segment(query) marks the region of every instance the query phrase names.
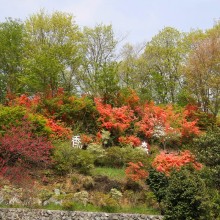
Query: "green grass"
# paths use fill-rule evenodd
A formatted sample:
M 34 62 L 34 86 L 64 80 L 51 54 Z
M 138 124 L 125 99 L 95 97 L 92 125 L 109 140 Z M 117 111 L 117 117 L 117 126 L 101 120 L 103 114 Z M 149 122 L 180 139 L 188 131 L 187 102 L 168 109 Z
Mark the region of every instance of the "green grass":
M 91 204 L 88 204 L 85 206 L 79 203 L 73 203 L 73 206 L 68 208 L 59 205 L 51 204 L 50 204 L 41 208 L 49 210 L 63 210 L 74 211 L 78 211 L 97 212 L 105 212 L 124 213 L 139 214 L 156 215 L 160 215 L 160 212 L 154 208 L 148 207 L 145 205 L 141 205 L 134 207 L 115 207 L 114 209 L 110 210 L 108 210 L 104 208 L 95 206 Z
M 120 169 L 115 168 L 105 167 L 95 167 L 92 171 L 92 175 L 94 176 L 101 175 L 109 177 L 110 179 L 119 180 L 124 180 L 126 176 L 125 177 L 125 172 L 124 168 L 118 168 Z
M 132 207 L 123 207 L 119 209 L 119 212 L 124 213 L 140 214 L 155 215 L 160 215 L 160 212 L 157 210 L 151 207 L 147 207 L 146 205 L 138 205 L 140 206 Z
M 134 207 L 115 207 L 112 211 L 104 209 L 105 208 L 98 207 L 91 204 L 87 204 L 86 206 L 83 205 L 78 203 L 74 203 L 73 207 L 68 209 L 64 207 L 61 205 L 57 205 L 53 203 L 52 203 L 45 206 L 31 207 L 32 208 L 38 209 L 55 210 L 59 210 L 78 211 L 97 212 L 106 212 L 125 213 L 139 214 L 156 215 L 160 215 L 160 212 L 154 208 L 148 207 L 145 205 L 141 205 Z M 12 206 L 0 204 L 0 208 L 26 208 L 22 206 Z
M 93 206 L 95 205 L 89 204 L 86 206 L 81 205 L 76 203 L 73 209 L 73 210 L 78 211 L 98 212 L 108 212 L 123 213 L 140 214 L 154 215 L 158 215 L 160 214 L 159 211 L 156 210 L 152 208 L 148 207 L 145 205 L 134 207 L 117 207 L 113 209 L 112 210 L 112 211 L 104 209 L 104 208 Z

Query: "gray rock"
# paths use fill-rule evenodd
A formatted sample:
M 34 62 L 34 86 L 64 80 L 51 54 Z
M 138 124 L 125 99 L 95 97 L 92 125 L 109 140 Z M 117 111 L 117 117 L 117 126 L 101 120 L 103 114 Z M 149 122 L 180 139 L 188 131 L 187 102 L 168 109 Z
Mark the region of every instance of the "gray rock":
M 59 189 L 56 188 L 55 190 L 54 188 L 54 192 L 56 196 L 57 196 L 61 194 Z
M 9 205 L 11 205 L 22 204 L 21 200 L 16 197 L 12 197 L 9 201 L 9 203 L 8 201 Z

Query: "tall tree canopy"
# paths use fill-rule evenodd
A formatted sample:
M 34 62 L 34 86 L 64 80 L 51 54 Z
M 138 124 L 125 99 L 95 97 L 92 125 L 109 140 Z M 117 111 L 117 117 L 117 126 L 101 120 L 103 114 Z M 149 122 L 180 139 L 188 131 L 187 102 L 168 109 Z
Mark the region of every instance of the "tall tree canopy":
M 60 12 L 55 12 L 50 15 L 46 14 L 43 10 L 37 14 L 33 14 L 30 18 L 26 20 L 25 25 L 26 35 L 27 33 L 26 41 L 25 56 L 23 60 L 26 74 L 23 79 L 25 84 L 27 85 L 27 90 L 31 92 L 40 92 L 47 93 L 50 91 L 53 95 L 57 90 L 59 86 L 63 86 L 69 93 L 74 87 L 75 83 L 74 81 L 75 73 L 79 65 L 80 58 L 79 49 L 80 39 L 81 35 L 78 29 L 78 27 L 73 20 L 72 15 Z
M 100 24 L 92 28 L 85 27 L 83 31 L 83 44 L 82 48 L 83 54 L 83 59 L 81 65 L 80 71 L 78 73 L 78 78 L 79 84 L 81 88 L 84 93 L 107 97 L 108 96 L 118 89 L 118 83 L 117 64 L 115 54 L 115 50 L 117 45 L 117 41 L 114 35 L 114 33 L 111 25 L 104 25 Z
M 220 108 L 220 23 L 218 23 L 206 33 L 206 37 L 199 40 L 195 42 L 195 47 L 189 54 L 189 55 L 186 67 L 186 73 L 187 83 L 188 87 L 192 94 L 205 112 L 210 112 L 217 116 Z
M 182 54 L 181 47 L 180 48 L 182 36 L 179 31 L 175 29 L 170 27 L 166 27 L 161 31 L 154 37 L 152 39 L 147 45 L 143 56 L 146 62 L 148 69 L 148 73 L 145 74 L 150 74 L 151 81 L 153 90 L 152 93 L 152 97 L 156 102 L 161 103 L 166 103 L 170 102 L 174 103 L 181 88 L 181 75 L 180 71 Z
M 7 93 L 20 94 L 25 92 L 30 94 L 39 93 L 54 96 L 59 87 L 63 87 L 66 92 L 70 93 L 87 94 L 102 97 L 105 103 L 113 104 L 115 99 L 120 92 L 119 90 L 128 91 L 134 90 L 142 100 L 149 100 L 159 104 L 174 103 L 184 106 L 191 101 L 200 105 L 203 111 L 218 115 L 220 107 L 220 78 L 219 74 L 220 46 L 220 23 L 218 22 L 208 31 L 194 30 L 187 33 L 182 33 L 171 27 L 165 27 L 147 43 L 136 45 L 126 44 L 120 51 L 118 41 L 111 25 L 100 24 L 93 27 L 85 27 L 80 31 L 71 14 L 60 12 L 54 12 L 48 15 L 43 9 L 37 13 L 32 15 L 23 22 L 19 20 L 8 19 L 0 24 L 0 102 L 4 101 Z M 119 50 L 121 55 L 119 60 Z
M 23 53 L 23 40 L 24 34 L 23 25 L 21 21 L 17 20 L 13 20 L 9 18 L 5 22 L 1 23 L 0 24 L 0 52 L 1 50 L 0 57 L 0 89 L 1 87 L 0 94 L 0 100 L 3 100 L 3 98 L 7 92 L 10 93 L 15 93 L 20 91 L 21 89 L 20 82 L 19 82 L 22 70 L 21 59 L 22 61 Z

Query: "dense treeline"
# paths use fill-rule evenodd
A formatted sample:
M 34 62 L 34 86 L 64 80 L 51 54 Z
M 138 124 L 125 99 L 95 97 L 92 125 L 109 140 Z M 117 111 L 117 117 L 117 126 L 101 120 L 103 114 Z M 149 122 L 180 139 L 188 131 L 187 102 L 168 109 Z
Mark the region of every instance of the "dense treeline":
M 174 103 L 184 107 L 187 103 L 198 104 L 203 111 L 217 115 L 220 108 L 220 67 L 219 63 L 220 57 L 220 22 L 215 23 L 213 28 L 205 31 L 199 30 L 194 30 L 188 33 L 183 33 L 171 27 L 166 27 L 142 47 L 126 44 L 119 51 L 119 41 L 116 36 L 111 25 L 98 25 L 94 27 L 85 27 L 81 30 L 75 22 L 71 14 L 56 12 L 48 15 L 44 10 L 32 15 L 24 21 L 10 18 L 0 24 L 0 102 L 5 103 L 9 95 L 17 95 L 25 93 L 29 95 L 40 93 L 45 96 L 57 94 L 57 89 L 61 87 L 69 94 L 87 94 L 91 96 L 102 96 L 106 103 L 113 103 L 113 99 L 117 96 L 119 91 L 127 90 L 129 88 L 135 90 L 142 100 L 152 100 L 158 104 Z

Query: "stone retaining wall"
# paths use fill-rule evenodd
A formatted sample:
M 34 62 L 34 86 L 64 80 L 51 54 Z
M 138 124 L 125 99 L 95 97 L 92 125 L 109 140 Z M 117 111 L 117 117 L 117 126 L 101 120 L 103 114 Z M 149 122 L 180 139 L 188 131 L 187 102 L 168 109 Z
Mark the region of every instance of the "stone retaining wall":
M 139 214 L 128 214 L 112 213 L 89 212 L 67 211 L 48 210 L 28 209 L 16 209 L 0 208 L 0 220 L 161 220 L 162 216 L 145 215 Z

